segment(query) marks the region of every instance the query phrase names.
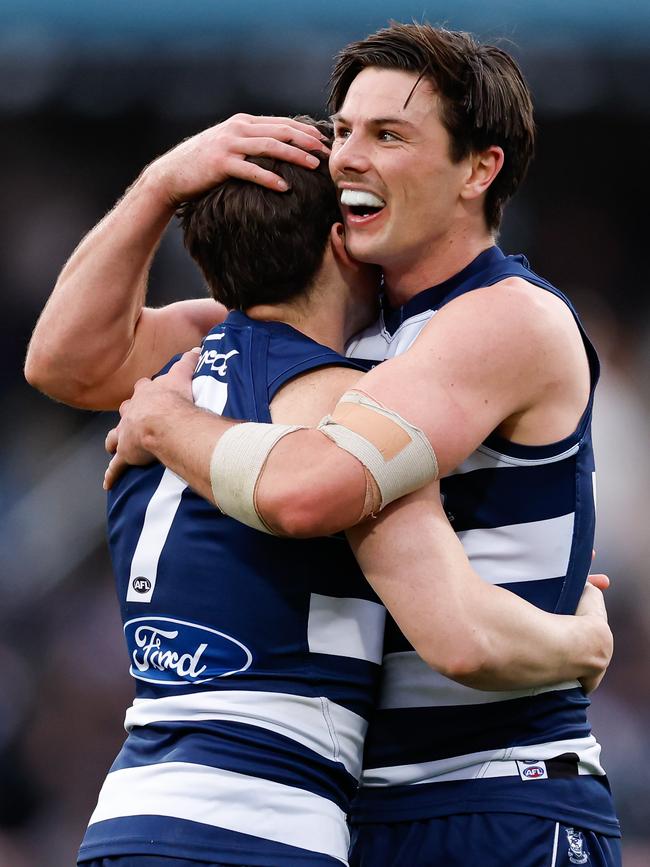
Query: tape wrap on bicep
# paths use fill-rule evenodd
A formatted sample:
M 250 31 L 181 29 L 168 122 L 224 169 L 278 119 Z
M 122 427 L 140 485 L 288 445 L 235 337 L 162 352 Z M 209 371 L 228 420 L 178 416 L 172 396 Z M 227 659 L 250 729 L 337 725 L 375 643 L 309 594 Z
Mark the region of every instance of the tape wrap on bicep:
M 331 416 L 326 416 L 317 428 L 340 447 L 356 457 L 373 478 L 379 490 L 381 501 L 379 508 L 383 508 L 395 500 L 418 489 L 438 477 L 438 465 L 435 453 L 423 431 L 413 425 L 391 410 L 382 406 L 369 396 L 357 391 L 348 391 L 341 398 Z
M 246 422 L 232 426 L 221 437 L 211 456 L 210 469 L 211 486 L 216 505 L 225 514 L 259 531 L 274 535 L 274 531 L 263 521 L 256 508 L 255 497 L 256 486 L 270 452 L 280 439 L 286 435 L 302 428 L 302 426 Z

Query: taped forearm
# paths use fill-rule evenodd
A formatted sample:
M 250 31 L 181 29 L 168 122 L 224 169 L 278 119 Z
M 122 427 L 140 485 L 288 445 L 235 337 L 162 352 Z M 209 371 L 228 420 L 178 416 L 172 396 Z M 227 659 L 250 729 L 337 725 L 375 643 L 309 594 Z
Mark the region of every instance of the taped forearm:
M 297 503 L 285 507 L 296 512 L 301 501 L 305 503 L 305 510 L 311 515 L 314 501 L 322 519 L 317 514 L 312 525 L 308 519 L 287 520 L 285 515 L 263 513 L 258 492 L 269 458 L 277 443 L 288 434 L 293 434 L 299 427 L 250 423 L 237 426 L 221 438 L 214 451 L 211 462 L 211 482 L 215 500 L 222 511 L 258 530 L 274 533 L 278 523 L 288 535 L 318 535 L 344 529 L 379 511 L 394 500 L 424 485 L 438 474 L 435 456 L 423 433 L 400 417 L 363 395 L 348 391 L 343 397 L 332 415 L 323 420 L 308 442 L 301 440 L 303 465 L 302 474 L 299 461 L 289 458 L 281 467 L 275 454 L 274 471 L 292 476 Z M 363 472 L 360 504 L 353 513 L 346 509 L 344 499 L 351 494 L 355 503 L 356 489 L 350 492 L 350 465 Z M 340 517 L 332 522 L 329 516 L 337 509 Z M 329 457 L 330 470 L 324 462 Z

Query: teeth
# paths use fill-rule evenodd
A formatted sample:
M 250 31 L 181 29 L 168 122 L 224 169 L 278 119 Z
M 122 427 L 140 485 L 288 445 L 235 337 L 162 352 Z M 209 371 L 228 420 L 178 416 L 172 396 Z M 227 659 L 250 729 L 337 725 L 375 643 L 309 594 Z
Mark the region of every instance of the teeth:
M 358 190 L 344 189 L 341 194 L 341 203 L 348 206 L 367 206 L 377 208 L 384 207 L 385 203 L 382 199 L 370 192 Z

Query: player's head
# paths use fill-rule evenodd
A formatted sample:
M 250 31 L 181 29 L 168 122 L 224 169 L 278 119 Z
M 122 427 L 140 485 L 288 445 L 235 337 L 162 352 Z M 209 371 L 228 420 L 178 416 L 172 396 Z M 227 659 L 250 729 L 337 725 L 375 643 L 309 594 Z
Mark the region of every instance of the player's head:
M 289 301 L 308 292 L 320 268 L 333 225 L 341 220 L 336 190 L 332 184 L 326 160 L 313 170 L 270 158 L 251 158 L 252 162 L 281 176 L 289 185 L 288 192 L 275 192 L 254 183 L 232 178 L 195 200 L 183 204 L 178 210 L 186 247 L 201 269 L 213 296 L 228 308 L 243 310 L 262 304 L 278 304 Z M 304 122 L 312 122 L 324 135 L 331 136 L 331 124 L 302 117 Z
M 438 204 L 448 206 L 459 192 L 465 205 L 478 198 L 486 229 L 493 233 L 498 230 L 505 202 L 516 190 L 526 173 L 534 148 L 534 125 L 530 93 L 516 62 L 503 49 L 478 43 L 471 35 L 422 24 L 395 24 L 343 49 L 337 57 L 331 79 L 330 106 L 335 118 L 335 143 L 330 163 L 335 181 L 340 184 L 368 181 L 369 191 L 399 197 L 399 166 L 415 174 L 405 182 L 414 185 L 408 192 L 413 203 L 411 213 L 399 214 L 402 222 L 406 219 L 414 229 L 427 217 L 426 200 L 419 211 L 414 210 L 413 192 L 421 191 L 431 203 L 432 193 Z M 444 219 L 435 203 L 430 217 L 435 224 Z M 419 171 L 408 162 L 411 155 L 420 166 Z M 355 231 L 359 240 L 362 227 Z M 390 119 L 399 123 L 380 123 Z

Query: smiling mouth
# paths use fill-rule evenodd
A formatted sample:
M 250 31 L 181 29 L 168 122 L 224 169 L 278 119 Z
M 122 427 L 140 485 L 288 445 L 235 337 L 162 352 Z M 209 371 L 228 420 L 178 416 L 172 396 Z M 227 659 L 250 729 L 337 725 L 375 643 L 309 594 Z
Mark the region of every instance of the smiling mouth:
M 359 190 L 343 189 L 340 200 L 342 205 L 353 215 L 357 217 L 370 217 L 379 213 L 384 208 L 386 204 L 383 199 L 372 193 Z

